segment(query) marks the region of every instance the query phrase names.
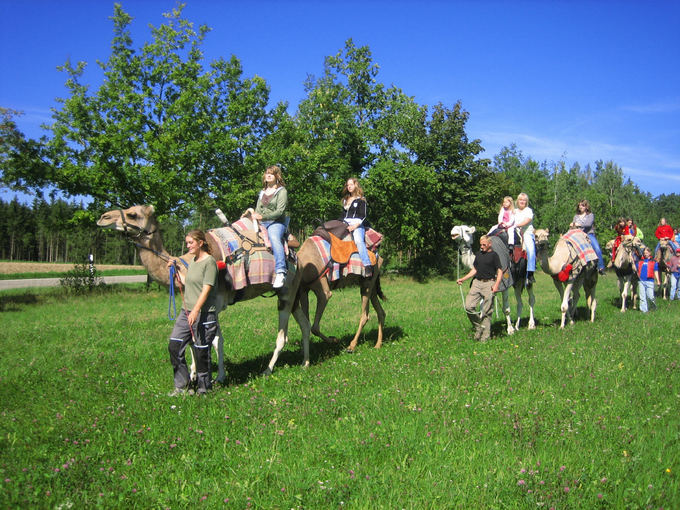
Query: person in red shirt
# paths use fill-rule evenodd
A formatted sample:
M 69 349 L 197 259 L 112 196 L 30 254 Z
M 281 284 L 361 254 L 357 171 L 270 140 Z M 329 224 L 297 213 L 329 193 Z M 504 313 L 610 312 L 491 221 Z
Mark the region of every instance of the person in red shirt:
M 655 235 L 659 241 L 665 240 L 669 242 L 672 248 L 672 251 L 675 252 L 678 247 L 673 240 L 674 236 L 674 231 L 672 227 L 667 224 L 666 218 L 661 218 L 658 226 L 655 231 Z M 658 243 L 655 249 L 655 258 L 659 250 L 660 243 Z

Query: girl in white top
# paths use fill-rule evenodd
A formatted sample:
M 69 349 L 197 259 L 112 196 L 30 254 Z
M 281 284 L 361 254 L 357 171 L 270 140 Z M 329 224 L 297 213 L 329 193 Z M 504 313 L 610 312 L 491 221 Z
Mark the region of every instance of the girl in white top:
M 534 273 L 536 269 L 536 253 L 533 220 L 533 210 L 528 206 L 529 200 L 527 193 L 520 193 L 517 198 L 517 207 L 514 211 L 515 222 L 515 226 L 521 229 L 524 248 L 527 256 L 527 284 L 534 283 Z

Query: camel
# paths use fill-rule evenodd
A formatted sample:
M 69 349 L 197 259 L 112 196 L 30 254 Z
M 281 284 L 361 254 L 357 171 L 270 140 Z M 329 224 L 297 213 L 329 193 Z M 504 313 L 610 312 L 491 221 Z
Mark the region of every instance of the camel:
M 511 314 L 511 308 L 509 302 L 509 286 L 502 290 L 503 311 L 506 319 L 506 328 L 508 335 L 512 335 L 516 331 L 520 329 L 520 323 L 523 310 L 522 292 L 526 288 L 529 299 L 529 314 L 528 329 L 532 330 L 535 329 L 534 307 L 535 303 L 535 298 L 533 290 L 533 285 L 526 286 L 526 263 L 523 261 L 517 264 L 511 264 L 510 270 L 512 275 L 512 286 L 514 290 L 517 307 L 517 319 L 513 326 Z M 452 240 L 458 241 L 459 260 L 468 268 L 472 267 L 474 260 L 474 255 L 472 249 L 473 235 L 476 231 L 475 227 L 463 225 L 457 225 L 452 228 L 451 233 Z M 494 250 L 500 249 L 498 245 L 491 243 Z
M 626 312 L 626 302 L 629 289 L 632 302 L 632 307 L 634 310 L 637 299 L 637 282 L 638 278 L 635 266 L 634 251 L 643 244 L 639 238 L 628 235 L 624 235 L 621 244 L 617 250 L 613 265 L 617 278 L 618 287 L 622 302 L 620 312 Z M 610 251 L 613 249 L 615 240 L 611 240 L 607 244 L 605 248 Z
M 671 275 L 669 269 L 670 259 L 674 253 L 673 247 L 667 239 L 663 239 L 659 241 L 659 246 L 656 254 L 655 255 L 655 259 L 658 263 L 660 276 L 663 275 L 662 282 L 660 288 L 663 299 L 667 299 L 670 293 Z
M 597 303 L 596 298 L 596 289 L 598 278 L 598 273 L 596 261 L 590 261 L 584 265 L 576 252 L 570 246 L 562 236 L 557 243 L 552 256 L 548 257 L 549 239 L 549 229 L 537 229 L 535 235 L 537 250 L 537 256 L 544 272 L 553 277 L 554 284 L 560 295 L 561 301 L 561 310 L 562 314 L 560 328 L 564 329 L 566 320 L 573 324 L 581 286 L 585 289 L 587 304 L 590 311 L 590 321 L 594 322 Z M 569 274 L 565 282 L 561 281 L 557 276 L 565 271 Z
M 140 258 L 152 279 L 165 286 L 169 286 L 169 270 L 167 266 L 168 261 L 177 259 L 169 254 L 164 248 L 153 206 L 136 205 L 124 210 L 116 209 L 105 212 L 97 222 L 98 226 L 123 232 L 136 246 Z M 279 324 L 275 350 L 264 374 L 271 374 L 281 351 L 287 342 L 287 331 L 290 314 L 293 314 L 302 331 L 303 363 L 305 367 L 309 366 L 309 345 L 310 329 L 309 322 L 300 309 L 293 306 L 300 282 L 299 272 L 294 271 L 294 276 L 289 275 L 283 288 L 278 291 L 278 308 Z M 218 292 L 217 307 L 218 313 L 235 301 L 236 291 L 227 282 L 221 271 L 218 280 Z M 249 300 L 268 292 L 274 292 L 270 283 L 249 285 L 238 291 L 238 300 Z M 218 382 L 223 383 L 226 379 L 224 367 L 223 335 L 219 329 L 213 344 L 218 356 Z M 221 250 L 212 235 L 206 236 L 212 254 L 220 254 Z M 183 264 L 176 264 L 181 272 L 187 271 Z M 195 366 L 192 361 L 192 380 L 195 375 Z M 188 255 L 182 255 L 181 259 L 188 260 Z M 247 217 L 244 221 L 251 223 Z
M 361 297 L 361 311 L 358 327 L 354 336 L 347 349 L 348 353 L 354 352 L 362 330 L 369 318 L 369 302 L 374 307 L 378 321 L 378 337 L 374 348 L 379 349 L 382 344 L 385 319 L 386 315 L 379 299 L 385 299 L 380 287 L 380 271 L 384 260 L 377 255 L 377 262 L 373 269 L 372 277 L 365 277 L 351 273 L 344 277 L 329 283 L 329 279 L 326 275 L 327 268 L 312 238 L 308 238 L 304 241 L 297 254 L 298 264 L 298 272 L 301 278 L 299 295 L 300 307 L 307 318 L 309 317 L 309 291 L 314 292 L 317 300 L 314 321 L 311 327 L 311 332 L 316 336 L 327 342 L 333 342 L 337 339 L 323 335 L 320 329 L 320 322 L 333 290 L 350 286 L 359 286 Z

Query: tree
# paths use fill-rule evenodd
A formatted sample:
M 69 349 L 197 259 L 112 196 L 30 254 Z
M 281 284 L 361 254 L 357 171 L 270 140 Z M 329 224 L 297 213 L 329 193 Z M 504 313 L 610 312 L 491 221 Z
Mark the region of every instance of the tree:
M 128 27 L 132 19 L 119 4 L 114 4 L 112 53 L 107 62 L 97 62 L 104 73 L 104 81 L 93 94 L 82 81 L 86 64 L 68 62 L 59 68 L 68 75 L 67 86 L 71 97 L 59 100 L 63 107 L 54 111 L 53 138 L 48 142 L 55 167 L 54 183 L 67 193 L 91 196 L 100 205 L 127 206 L 134 203 L 152 203 L 160 215 L 173 211 L 186 215 L 190 210 L 211 208 L 218 203 L 229 209 L 231 203 L 241 203 L 244 184 L 251 185 L 248 158 L 257 152 L 259 143 L 271 127 L 266 109 L 269 93 L 266 83 L 260 77 L 244 78 L 241 65 L 237 57 L 213 62 L 208 70 L 204 70 L 201 46 L 209 29 L 204 25 L 194 31 L 193 24 L 181 17 L 182 5 L 165 15 L 166 23 L 151 30 L 153 40 L 134 51 Z

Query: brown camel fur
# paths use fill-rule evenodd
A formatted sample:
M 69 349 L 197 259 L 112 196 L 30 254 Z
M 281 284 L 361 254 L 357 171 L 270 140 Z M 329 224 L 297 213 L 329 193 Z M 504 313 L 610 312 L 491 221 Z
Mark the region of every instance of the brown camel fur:
M 537 256 L 544 272 L 553 277 L 553 282 L 560 295 L 561 301 L 561 311 L 562 315 L 560 328 L 564 328 L 567 318 L 572 325 L 581 286 L 585 289 L 588 310 L 590 310 L 590 321 L 594 322 L 597 303 L 596 298 L 596 289 L 598 278 L 597 266 L 595 262 L 588 262 L 584 267 L 577 254 L 572 251 L 565 240 L 561 236 L 556 245 L 552 256 L 548 257 L 549 241 L 549 231 L 545 229 L 537 229 L 535 235 L 537 250 Z M 557 276 L 568 264 L 572 264 L 572 269 L 566 282 L 561 282 Z
M 318 337 L 325 341 L 336 341 L 336 339 L 328 337 L 320 331 L 320 322 L 333 290 L 350 286 L 359 286 L 361 295 L 361 312 L 358 327 L 354 337 L 347 349 L 348 353 L 354 351 L 363 328 L 369 318 L 369 302 L 372 304 L 378 319 L 378 336 L 375 348 L 380 348 L 382 344 L 384 325 L 386 315 L 380 302 L 384 297 L 380 289 L 380 269 L 384 260 L 377 256 L 377 263 L 373 268 L 373 273 L 371 277 L 367 278 L 355 274 L 351 274 L 333 282 L 329 283 L 324 262 L 313 240 L 308 238 L 303 243 L 297 254 L 298 264 L 298 272 L 301 276 L 300 293 L 300 307 L 303 311 L 305 316 L 309 318 L 309 290 L 313 291 L 317 300 L 314 322 L 311 327 L 311 332 Z
M 535 297 L 533 289 L 533 285 L 526 286 L 526 264 L 524 264 L 523 269 L 517 277 L 513 281 L 512 285 L 515 295 L 517 307 L 517 319 L 514 327 L 511 315 L 511 309 L 509 301 L 509 287 L 501 292 L 503 304 L 503 310 L 506 321 L 506 328 L 508 335 L 512 335 L 516 331 L 520 329 L 521 316 L 523 311 L 523 306 L 522 293 L 525 288 L 528 294 L 529 314 L 528 329 L 532 330 L 535 329 L 534 307 L 535 303 Z M 459 260 L 468 268 L 472 268 L 475 256 L 472 250 L 473 235 L 477 228 L 464 225 L 457 225 L 452 228 L 451 233 L 452 239 L 458 243 Z
M 638 279 L 635 267 L 635 261 L 633 256 L 634 250 L 641 246 L 642 242 L 639 238 L 629 235 L 624 235 L 613 262 L 613 266 L 616 274 L 618 287 L 622 302 L 620 312 L 626 312 L 626 302 L 629 290 L 632 302 L 632 307 L 634 310 L 637 300 L 637 283 Z M 616 241 L 612 240 L 606 244 L 605 249 L 611 251 Z
M 154 214 L 153 206 L 137 205 L 124 210 L 112 210 L 104 213 L 96 224 L 101 227 L 112 229 L 122 232 L 136 245 L 141 261 L 152 278 L 165 286 L 169 286 L 169 270 L 167 266 L 168 261 L 175 259 L 164 249 L 158 223 Z M 292 312 L 300 327 L 302 334 L 304 365 L 309 366 L 309 344 L 310 330 L 309 321 L 298 307 L 294 310 L 294 303 L 301 277 L 297 271 L 291 271 L 284 286 L 278 293 L 278 302 L 279 324 L 275 350 L 264 374 L 271 373 L 280 353 L 287 341 L 287 331 L 289 318 Z M 217 307 L 218 313 L 234 300 L 235 291 L 226 281 L 221 272 L 218 281 Z M 273 290 L 270 284 L 248 285 L 239 296 L 239 300 L 249 300 Z M 223 382 L 226 378 L 223 359 L 223 337 L 220 330 L 213 344 L 218 355 L 218 381 Z M 212 236 L 206 236 L 211 254 L 220 254 L 220 248 L 215 244 Z M 186 271 L 184 264 L 178 263 L 177 266 L 182 274 Z M 190 255 L 186 254 L 180 258 L 188 261 Z M 194 373 L 194 366 L 192 361 L 192 377 Z
M 659 248 L 655 256 L 655 259 L 658 264 L 660 276 L 663 275 L 662 282 L 660 288 L 663 299 L 667 299 L 670 293 L 671 275 L 670 270 L 669 272 L 670 259 L 673 255 L 673 247 L 666 238 L 659 241 Z

